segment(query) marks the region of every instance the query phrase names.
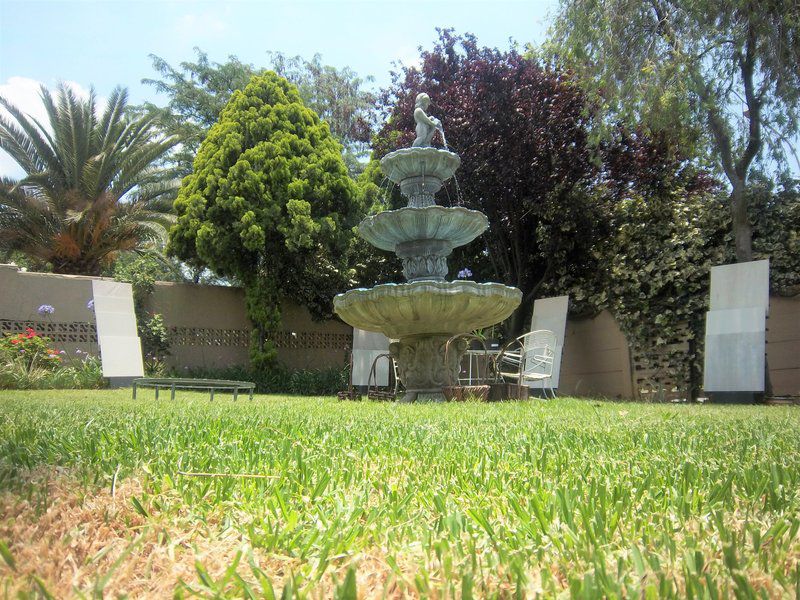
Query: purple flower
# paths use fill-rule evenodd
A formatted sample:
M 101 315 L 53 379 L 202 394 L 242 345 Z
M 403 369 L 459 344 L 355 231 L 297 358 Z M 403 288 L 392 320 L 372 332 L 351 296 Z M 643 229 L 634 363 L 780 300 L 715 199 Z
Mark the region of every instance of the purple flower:
M 54 314 L 55 310 L 53 306 L 46 304 L 44 304 L 39 307 L 37 312 L 42 316 Z
M 464 268 L 458 272 L 457 277 L 459 279 L 466 279 L 470 277 L 472 277 L 473 273 L 472 272 L 469 268 Z
M 94 311 L 94 300 L 92 299 L 90 300 L 89 300 L 86 306 L 88 310 Z

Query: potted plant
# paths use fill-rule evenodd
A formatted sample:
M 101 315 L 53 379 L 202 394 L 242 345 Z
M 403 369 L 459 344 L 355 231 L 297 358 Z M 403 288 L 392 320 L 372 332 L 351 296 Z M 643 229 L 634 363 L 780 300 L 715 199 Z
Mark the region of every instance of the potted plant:
M 495 324 L 490 327 L 474 330 L 472 333 L 475 339 L 470 342 L 470 349 L 477 350 L 484 349 L 488 351 L 498 351 L 500 348 L 500 341 L 495 328 Z

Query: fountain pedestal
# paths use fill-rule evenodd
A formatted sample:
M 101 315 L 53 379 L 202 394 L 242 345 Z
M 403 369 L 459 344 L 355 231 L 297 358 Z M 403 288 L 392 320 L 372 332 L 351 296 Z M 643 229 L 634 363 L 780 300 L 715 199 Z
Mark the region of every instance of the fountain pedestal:
M 422 400 L 444 400 L 442 387 L 457 384 L 461 360 L 467 345 L 465 341 L 455 342 L 447 352 L 447 341 L 454 336 L 496 324 L 507 318 L 519 305 L 522 294 L 518 289 L 496 283 L 478 283 L 470 281 L 445 281 L 448 271 L 447 258 L 454 248 L 467 244 L 486 230 L 488 221 L 482 213 L 460 207 L 445 208 L 435 205 L 434 195 L 453 174 L 460 164 L 460 158 L 452 152 L 426 146 L 415 146 L 390 153 L 381 160 L 381 166 L 389 179 L 398 185 L 409 203 L 408 207 L 367 217 L 359 226 L 360 235 L 376 247 L 394 252 L 401 258 L 408 283 L 379 285 L 372 288 L 351 290 L 334 298 L 334 311 L 348 324 L 368 331 L 381 332 L 391 339 L 390 352 L 397 362 L 400 378 L 406 389 L 403 401 Z M 414 114 L 420 136 L 420 125 L 427 117 L 418 107 Z
M 467 347 L 467 342 L 462 340 L 450 345 L 449 352 L 447 346 L 450 335 L 417 335 L 406 337 L 390 344 L 390 353 L 397 362 L 401 380 L 404 384 L 407 394 L 400 400 L 406 402 L 422 399 L 436 401 L 444 401 L 442 388 L 451 385 L 458 381 L 461 360 Z

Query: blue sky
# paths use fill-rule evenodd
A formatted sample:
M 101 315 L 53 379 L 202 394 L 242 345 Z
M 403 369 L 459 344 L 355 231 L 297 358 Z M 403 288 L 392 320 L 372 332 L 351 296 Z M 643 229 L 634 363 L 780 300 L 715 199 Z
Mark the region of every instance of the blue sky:
M 212 60 L 222 61 L 230 54 L 261 67 L 268 63 L 267 50 L 308 57 L 320 52 L 325 63 L 340 67 L 349 66 L 362 76 L 373 75 L 377 88 L 388 83 L 392 61 L 414 62 L 418 46 L 430 47 L 436 36 L 435 27 L 453 27 L 459 32 L 474 32 L 482 45 L 507 47 L 510 37 L 521 43 L 543 41 L 558 0 L 476 1 L 435 0 L 379 1 L 260 1 L 124 0 L 78 1 L 0 0 L 0 93 L 32 114 L 38 113 L 37 86 L 40 82 L 52 87 L 62 80 L 83 91 L 93 85 L 99 96 L 104 97 L 118 84 L 128 87 L 133 103 L 148 99 L 162 102 L 151 87 L 140 84 L 142 78 L 155 76 L 148 54 L 157 54 L 172 64 L 193 59 L 195 45 L 207 52 Z M 20 175 L 7 156 L 0 156 L 0 175 Z

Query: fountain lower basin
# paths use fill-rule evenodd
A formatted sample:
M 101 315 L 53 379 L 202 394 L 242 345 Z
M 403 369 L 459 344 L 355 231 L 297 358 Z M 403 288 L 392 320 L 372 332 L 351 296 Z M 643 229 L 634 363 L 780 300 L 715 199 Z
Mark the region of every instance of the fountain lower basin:
M 446 334 L 453 335 L 492 325 L 506 319 L 520 303 L 522 294 L 518 289 L 497 283 L 478 283 L 470 281 L 438 282 L 427 281 L 398 284 L 384 284 L 368 289 L 354 289 L 334 297 L 334 311 L 348 324 L 365 330 L 384 333 L 388 338 L 397 339 L 409 336 L 427 334 Z
M 394 341 L 390 346 L 390 352 L 397 361 L 406 390 L 404 401 L 412 401 L 416 399 L 443 400 L 442 387 L 455 384 L 458 379 L 461 358 L 466 348 L 466 343 L 454 344 L 447 352 L 447 342 L 452 336 L 495 324 L 507 318 L 519 305 L 522 295 L 519 289 L 496 283 L 418 281 L 404 284 L 384 284 L 368 289 L 355 289 L 334 297 L 334 311 L 348 324 L 368 331 L 381 332 Z

